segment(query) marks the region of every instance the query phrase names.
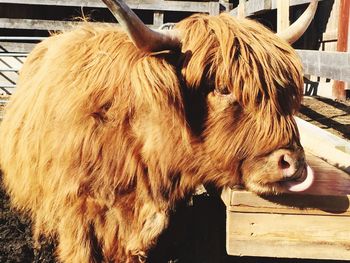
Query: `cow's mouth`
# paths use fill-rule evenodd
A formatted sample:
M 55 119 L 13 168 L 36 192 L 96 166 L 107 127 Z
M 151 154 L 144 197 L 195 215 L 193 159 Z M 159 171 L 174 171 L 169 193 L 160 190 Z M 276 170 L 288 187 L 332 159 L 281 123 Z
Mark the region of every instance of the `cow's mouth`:
M 314 179 L 314 174 L 310 166 L 306 165 L 304 169 L 302 169 L 300 176 L 299 175 L 297 179 L 294 178 L 290 180 L 284 180 L 279 182 L 282 188 L 289 192 L 303 192 L 309 189 L 313 183 Z

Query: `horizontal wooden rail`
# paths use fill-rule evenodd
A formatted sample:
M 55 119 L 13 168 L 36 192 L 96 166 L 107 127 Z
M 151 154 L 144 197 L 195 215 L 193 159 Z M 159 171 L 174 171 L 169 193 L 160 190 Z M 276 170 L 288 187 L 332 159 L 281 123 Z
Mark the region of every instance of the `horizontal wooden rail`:
M 193 1 L 182 1 L 148 0 L 143 1 L 139 0 L 127 0 L 126 3 L 133 9 L 147 10 L 170 11 L 202 12 L 211 13 L 214 9 L 220 10 L 220 7 L 228 8 L 228 4 L 224 3 L 220 3 L 217 1 L 197 2 Z M 64 6 L 89 7 L 98 8 L 106 8 L 105 4 L 99 0 L 0 0 L 0 3 L 15 4 L 41 5 Z
M 34 29 L 39 30 L 58 31 L 69 30 L 86 22 L 70 21 L 48 20 L 34 19 L 4 18 L 0 18 L 0 28 L 13 29 L 24 29 L 29 30 Z M 23 41 L 39 41 L 45 39 L 45 37 L 39 38 L 33 38 L 31 39 L 27 37 L 20 38 L 20 37 L 16 39 L 14 36 L 13 38 L 7 37 L 1 38 L 0 36 L 0 41 L 4 40 L 11 41 L 9 40 L 16 41 L 14 40 Z M 110 25 L 118 25 L 117 22 L 113 23 L 99 22 L 91 22 L 91 23 L 103 25 L 109 24 Z M 157 24 L 146 25 L 151 28 L 157 28 L 161 25 Z
M 27 57 L 28 55 L 28 53 L 14 53 L 0 52 L 0 58 L 3 57 Z
M 350 53 L 340 52 L 323 51 L 305 50 L 297 50 L 298 53 L 302 60 L 305 74 L 308 74 L 331 79 L 344 81 L 345 82 L 350 82 Z
M 75 26 L 86 22 L 64 21 L 51 20 L 29 19 L 18 19 L 4 18 L 0 18 L 0 28 L 15 29 L 26 29 L 47 30 L 67 30 L 71 29 Z M 93 23 L 98 24 L 107 24 L 107 23 L 95 22 Z M 117 25 L 114 23 L 109 23 L 110 24 Z
M 21 68 L 0 68 L 0 72 L 18 72 L 20 69 Z M 2 86 L 1 83 L 0 86 Z
M 304 73 L 321 77 L 328 78 L 336 80 L 341 80 L 346 82 L 350 82 L 350 53 L 340 52 L 325 51 L 303 50 L 296 50 L 301 58 L 303 65 L 304 69 Z M 0 52 L 0 57 L 26 57 L 28 53 L 12 53 Z M 18 71 L 19 69 L 0 68 L 0 71 L 5 72 Z
M 36 44 L 36 43 L 27 42 L 19 41 L 0 41 L 0 52 L 13 52 L 28 53 L 33 49 Z
M 14 88 L 17 86 L 14 84 L 0 84 L 0 88 Z
M 277 1 L 285 1 L 283 0 L 250 0 L 245 3 L 245 16 L 249 16 L 277 9 Z M 310 0 L 290 0 L 289 5 L 291 6 L 295 6 L 303 4 L 310 3 Z M 238 11 L 238 7 L 237 7 L 229 12 L 233 15 L 237 17 Z M 320 0 L 318 1 L 322 1 L 324 0 Z
M 45 39 L 47 37 L 30 37 L 24 36 L 26 37 L 16 36 L 0 36 L 0 41 L 40 41 Z
M 341 80 L 346 82 L 350 82 L 350 53 L 338 52 L 325 51 L 303 50 L 296 50 L 301 58 L 303 65 L 304 69 L 304 73 L 321 77 L 328 78 L 336 80 Z M 28 53 L 12 53 L 0 52 L 0 57 L 26 57 Z M 0 68 L 0 71 L 5 72 L 15 72 L 19 70 L 19 68 Z

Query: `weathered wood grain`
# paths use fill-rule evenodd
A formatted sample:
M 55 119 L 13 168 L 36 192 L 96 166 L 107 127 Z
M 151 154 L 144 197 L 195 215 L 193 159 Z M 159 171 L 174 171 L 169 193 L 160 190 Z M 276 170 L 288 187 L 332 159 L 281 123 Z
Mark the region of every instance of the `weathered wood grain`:
M 279 1 L 283 3 L 286 0 L 250 0 L 246 3 L 245 10 L 245 16 L 249 16 L 274 10 L 278 8 Z M 290 0 L 289 6 L 295 6 L 303 4 L 310 3 L 310 0 Z M 230 11 L 231 14 L 235 16 L 238 14 L 238 6 Z M 318 1 L 322 1 L 324 0 L 320 0 Z
M 4 18 L 0 18 L 0 28 L 17 29 L 27 29 L 48 30 L 58 30 L 56 31 L 64 30 L 68 30 L 73 28 L 73 27 L 83 23 L 85 22 L 65 21 L 50 20 L 30 19 L 20 19 Z M 93 23 L 100 24 L 107 24 L 105 23 L 95 22 Z M 108 23 L 111 24 L 116 25 L 116 23 Z
M 124 2 L 126 2 L 131 9 L 149 10 L 170 11 L 176 11 L 199 12 L 209 12 L 210 6 L 211 5 L 221 6 L 219 5 L 227 6 L 224 4 L 220 3 L 217 1 L 206 2 L 184 1 L 176 1 L 154 0 L 128 0 Z M 0 0 L 0 3 L 17 4 L 40 5 L 63 6 L 89 7 L 98 8 L 106 8 L 105 4 L 99 0 Z
M 346 82 L 350 82 L 350 53 L 338 52 L 325 51 L 305 50 L 297 50 L 298 53 L 302 60 L 305 73 L 313 75 L 332 79 L 345 81 Z
M 279 33 L 285 30 L 289 25 L 289 4 L 290 6 L 289 0 L 285 0 L 283 1 L 277 1 L 277 32 Z
M 86 22 L 68 21 L 49 20 L 33 19 L 22 19 L 4 18 L 0 18 L 0 28 L 15 29 L 32 29 L 50 31 L 62 31 L 69 30 Z M 96 25 L 103 25 L 110 24 L 108 25 L 118 26 L 117 22 L 113 23 L 99 22 L 90 22 Z M 153 25 L 146 25 L 151 28 L 156 28 L 160 26 L 157 24 Z
M 2 42 L 0 39 L 0 52 L 24 52 L 28 53 L 29 52 L 33 49 L 36 44 L 32 43 L 16 42 Z
M 155 27 L 159 27 L 164 24 L 164 12 L 159 11 L 155 11 L 157 12 L 154 12 L 153 17 L 153 24 Z
M 286 193 L 285 195 L 261 197 L 245 190 L 235 190 L 225 189 L 222 195 L 224 201 L 229 211 L 242 212 L 271 213 L 308 215 L 312 214 L 317 215 L 328 215 L 335 214 L 341 216 L 350 216 L 350 175 L 345 172 L 338 169 L 317 157 L 307 153 L 307 161 L 314 171 L 315 175 L 315 181 L 311 188 L 302 193 Z
M 296 258 L 329 259 L 350 260 L 350 217 L 330 216 L 304 215 L 268 214 L 256 213 L 238 213 L 229 211 L 227 217 L 227 251 L 229 255 L 246 256 L 260 256 L 273 257 Z
M 350 174 L 338 169 L 317 157 L 307 152 L 307 161 L 314 171 L 315 175 L 315 181 L 311 188 L 302 193 L 288 193 L 276 196 L 260 196 L 244 190 L 237 190 L 225 189 L 221 195 L 227 208 L 227 214 L 226 229 L 227 241 L 226 245 L 228 254 L 239 256 L 251 256 L 300 258 L 350 260 Z

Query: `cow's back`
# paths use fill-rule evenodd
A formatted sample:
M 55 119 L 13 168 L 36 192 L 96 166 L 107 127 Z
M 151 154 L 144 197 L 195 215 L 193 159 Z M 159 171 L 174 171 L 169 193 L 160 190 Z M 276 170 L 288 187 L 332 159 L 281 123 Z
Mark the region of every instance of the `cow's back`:
M 98 185 L 95 190 L 109 183 L 107 175 L 103 183 L 97 174 L 117 173 L 118 161 L 110 161 L 118 157 L 120 162 L 125 161 L 119 154 L 125 151 L 126 140 L 133 140 L 125 134 L 127 118 L 129 118 L 132 94 L 129 81 L 130 67 L 141 54 L 118 28 L 109 26 L 97 27 L 87 24 L 81 28 L 51 37 L 36 46 L 27 59 L 21 71 L 17 90 L 7 107 L 6 114 L 0 128 L 1 145 L 0 162 L 4 183 L 16 207 L 30 211 L 38 224 L 50 231 L 55 223 L 52 218 L 62 218 L 62 213 L 70 213 L 64 207 L 70 197 L 75 198 L 79 191 L 90 191 L 83 186 Z M 108 141 L 117 142 L 120 146 L 118 150 L 110 148 Z M 67 209 L 75 209 L 67 205 Z M 47 217 L 51 222 L 45 222 Z

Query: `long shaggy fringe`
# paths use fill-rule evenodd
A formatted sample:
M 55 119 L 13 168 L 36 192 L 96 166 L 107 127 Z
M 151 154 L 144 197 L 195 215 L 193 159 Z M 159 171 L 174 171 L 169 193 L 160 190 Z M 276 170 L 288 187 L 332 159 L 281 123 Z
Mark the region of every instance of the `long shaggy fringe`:
M 201 88 L 203 82 L 214 81 L 212 87 L 219 91 L 228 90 L 233 96 L 240 108 L 229 106 L 225 114 L 218 114 L 213 110 L 207 123 L 209 133 L 213 131 L 214 137 L 212 146 L 206 147 L 212 150 L 218 145 L 218 151 L 225 152 L 224 156 L 230 159 L 234 156 L 239 160 L 269 153 L 275 149 L 285 146 L 294 141 L 299 141 L 299 135 L 292 115 L 298 111 L 301 103 L 303 88 L 303 83 L 301 62 L 292 47 L 263 26 L 249 19 L 234 19 L 226 13 L 215 17 L 196 15 L 184 21 L 177 26 L 184 32 L 182 51 L 191 50 L 182 71 L 189 88 Z M 228 139 L 229 143 L 225 143 Z
M 184 32 L 182 51 L 191 50 L 192 55 L 187 66 L 182 68 L 189 87 L 200 87 L 202 79 L 214 79 L 215 85 L 218 89 L 226 88 L 232 92 L 243 108 L 250 112 L 257 112 L 268 109 L 271 113 L 288 114 L 294 113 L 300 105 L 302 94 L 302 87 L 301 64 L 295 52 L 291 46 L 276 36 L 262 25 L 248 19 L 233 19 L 229 14 L 222 14 L 216 17 L 196 15 L 179 23 L 178 28 Z
M 223 14 L 215 17 L 196 15 L 181 22 L 176 26 L 183 33 L 181 65 L 171 62 L 178 59 L 179 54 L 146 54 L 136 49 L 124 33 L 115 27 L 86 25 L 73 31 L 53 36 L 38 45 L 28 58 L 21 72 L 17 91 L 9 105 L 0 130 L 1 141 L 0 164 L 4 174 L 4 182 L 16 207 L 30 212 L 35 222 L 35 233 L 58 234 L 60 259 L 70 262 L 87 262 L 102 253 L 106 261 L 127 262 L 134 255 L 140 256 L 154 244 L 158 235 L 166 226 L 169 211 L 175 202 L 189 194 L 198 184 L 213 181 L 220 187 L 232 181 L 232 163 L 268 153 L 299 139 L 292 115 L 300 106 L 302 82 L 300 62 L 292 48 L 262 26 L 250 20 L 238 20 Z M 183 96 L 189 89 L 197 94 L 210 92 L 215 89 L 221 91 L 226 89 L 234 95 L 235 101 L 223 110 L 212 109 L 207 105 L 193 105 L 185 103 Z M 207 121 L 202 124 L 205 131 L 199 136 L 193 134 L 185 114 L 192 106 L 206 109 Z M 94 236 L 97 243 L 92 245 L 90 235 Z

